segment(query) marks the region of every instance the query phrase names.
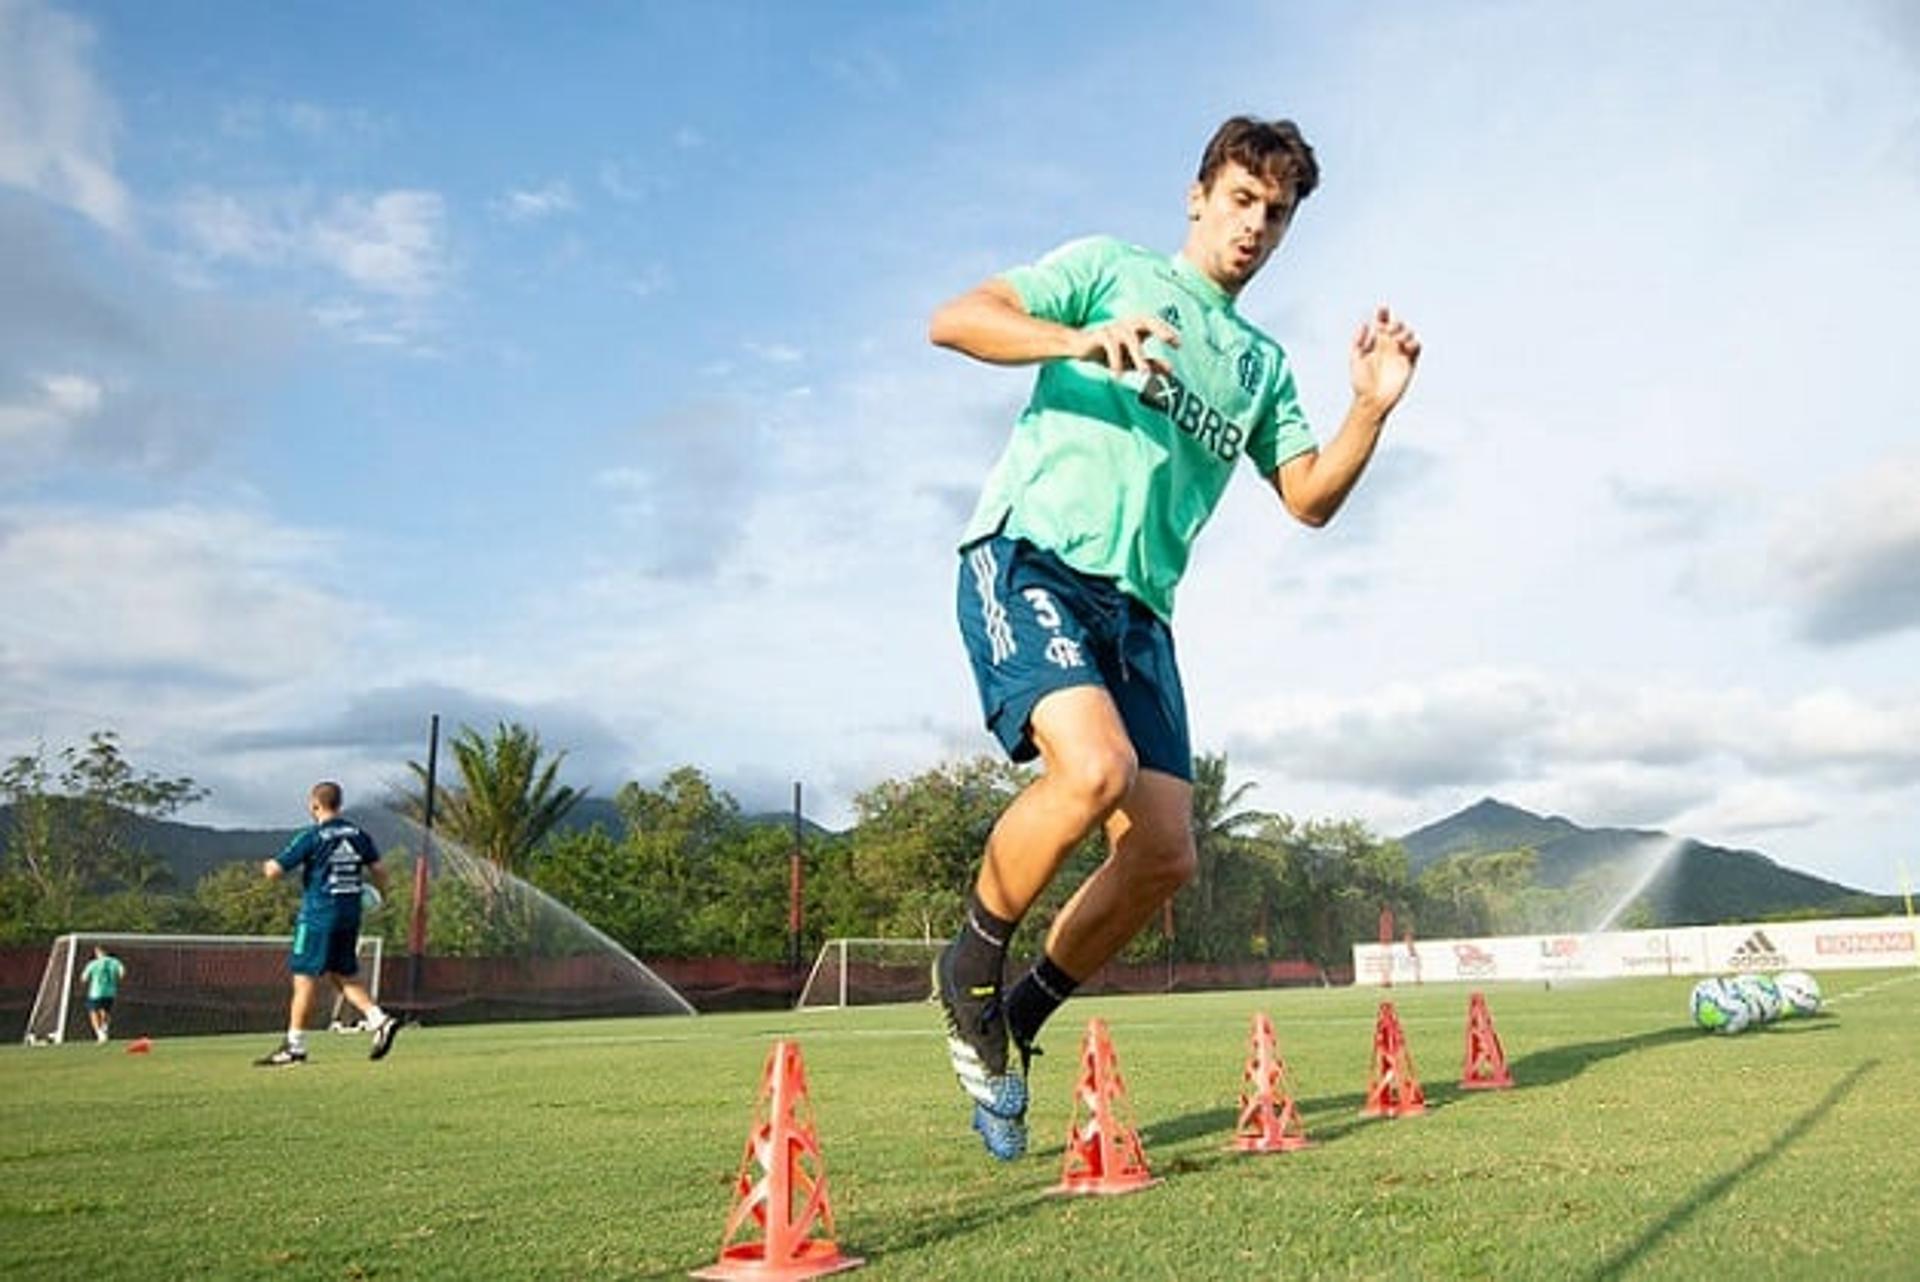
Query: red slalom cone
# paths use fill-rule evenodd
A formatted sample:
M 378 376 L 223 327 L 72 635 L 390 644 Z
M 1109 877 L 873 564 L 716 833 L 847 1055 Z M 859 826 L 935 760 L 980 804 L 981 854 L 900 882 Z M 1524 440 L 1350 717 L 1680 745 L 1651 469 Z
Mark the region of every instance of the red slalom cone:
M 1236 1132 L 1229 1149 L 1247 1153 L 1268 1153 L 1294 1151 L 1310 1146 L 1291 1093 L 1287 1066 L 1277 1051 L 1273 1026 L 1268 1015 L 1260 1011 L 1253 1016 L 1250 1051 L 1245 1069 Z
M 153 1044 L 149 1037 L 142 1036 L 128 1043 L 125 1053 L 132 1054 L 147 1054 L 151 1052 Z
M 1513 1082 L 1502 1047 L 1483 993 L 1476 991 L 1471 994 L 1466 1032 L 1465 1058 L 1460 1086 L 1468 1090 L 1498 1089 L 1511 1087 Z
M 1402 1117 L 1419 1115 L 1426 1111 L 1424 1093 L 1418 1080 L 1399 1020 L 1391 1002 L 1382 1002 L 1379 1007 L 1373 1053 L 1373 1069 L 1365 1103 L 1361 1111 L 1363 1117 Z
M 812 1121 L 803 1064 L 797 1042 L 777 1041 L 768 1058 L 753 1127 L 747 1141 L 735 1187 L 737 1202 L 724 1228 L 719 1258 L 714 1265 L 690 1274 L 705 1279 L 803 1279 L 856 1268 L 865 1261 L 842 1254 L 832 1239 L 833 1219 L 827 1191 L 824 1161 Z M 763 1233 L 760 1240 L 750 1240 L 756 1227 Z
M 1075 1092 L 1075 1104 L 1066 1145 L 1061 1181 L 1046 1191 L 1053 1195 L 1117 1195 L 1137 1191 L 1161 1182 L 1150 1175 L 1138 1135 L 1122 1116 L 1126 1103 L 1126 1092 L 1106 1026 L 1097 1018 L 1089 1022 L 1081 1057 L 1082 1073 Z M 1083 1105 L 1087 1114 L 1084 1124 L 1079 1120 Z

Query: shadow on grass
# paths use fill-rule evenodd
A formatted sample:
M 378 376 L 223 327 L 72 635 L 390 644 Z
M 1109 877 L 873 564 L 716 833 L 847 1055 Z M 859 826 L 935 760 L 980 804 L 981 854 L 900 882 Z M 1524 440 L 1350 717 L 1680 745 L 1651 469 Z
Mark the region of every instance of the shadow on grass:
M 1534 1052 L 1509 1063 L 1516 1089 L 1544 1087 L 1565 1082 L 1605 1059 L 1679 1042 L 1697 1040 L 1704 1035 L 1691 1027 L 1672 1027 L 1609 1040 L 1558 1046 Z M 1363 1118 L 1359 1112 L 1366 1099 L 1364 1091 L 1297 1099 L 1309 1138 L 1317 1144 L 1335 1142 L 1358 1128 L 1387 1123 L 1387 1119 Z M 1150 1158 L 1154 1149 L 1218 1134 L 1225 1144 L 1237 1119 L 1238 1107 L 1220 1107 L 1183 1114 L 1139 1129 Z M 1477 1092 L 1464 1091 L 1457 1082 L 1422 1074 L 1428 1112 L 1440 1111 Z M 1214 1164 L 1205 1154 L 1186 1154 L 1174 1158 L 1170 1170 L 1193 1170 Z
M 857 1241 L 842 1240 L 842 1249 L 877 1262 L 887 1256 L 936 1244 L 947 1244 L 963 1236 L 984 1230 L 1000 1231 L 1017 1218 L 1031 1213 L 1057 1200 L 1035 1190 L 1010 1194 L 994 1191 L 955 1206 L 936 1208 L 902 1216 L 889 1216 L 889 1223 L 878 1233 L 861 1232 Z
M 1862 1062 L 1831 1088 L 1819 1102 L 1781 1131 L 1765 1149 L 1761 1150 L 1727 1172 L 1703 1185 L 1632 1243 L 1602 1263 L 1591 1276 L 1597 1282 L 1619 1278 L 1706 1207 L 1722 1198 L 1738 1183 L 1772 1161 L 1801 1138 L 1857 1086 L 1863 1077 L 1880 1065 L 1878 1059 Z
M 1517 1089 L 1556 1085 L 1577 1076 L 1596 1063 L 1621 1055 L 1681 1042 L 1696 1042 L 1706 1035 L 1701 1030 L 1688 1026 L 1674 1026 L 1610 1040 L 1556 1046 L 1536 1051 L 1510 1062 L 1509 1066 Z
M 1055 1200 L 1036 1190 L 1013 1193 L 989 1191 L 957 1205 L 905 1214 L 890 1214 L 883 1228 L 864 1218 L 850 1234 L 846 1223 L 836 1223 L 833 1238 L 842 1254 L 858 1257 L 869 1263 L 879 1263 L 890 1255 L 950 1242 L 971 1233 L 1002 1228 L 1016 1217 L 1028 1214 Z M 710 1258 L 681 1267 L 640 1274 L 646 1282 L 662 1282 L 670 1278 L 685 1279 L 689 1269 L 710 1267 L 714 1261 Z M 751 1230 L 736 1240 L 764 1242 L 760 1232 Z M 824 1225 L 819 1225 L 814 1234 L 825 1234 Z

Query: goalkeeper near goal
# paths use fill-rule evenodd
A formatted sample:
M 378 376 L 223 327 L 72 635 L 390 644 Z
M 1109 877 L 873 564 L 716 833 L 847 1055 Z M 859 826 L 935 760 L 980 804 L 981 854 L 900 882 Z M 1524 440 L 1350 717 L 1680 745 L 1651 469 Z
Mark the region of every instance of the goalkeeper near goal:
M 339 784 L 325 780 L 311 788 L 307 804 L 313 824 L 299 831 L 280 854 L 263 862 L 262 873 L 271 881 L 299 869 L 303 879 L 303 894 L 291 949 L 292 994 L 287 1033 L 280 1047 L 255 1061 L 256 1066 L 272 1068 L 300 1065 L 307 1061 L 305 1035 L 319 978 L 325 976 L 361 1014 L 374 1039 L 369 1058 L 379 1061 L 389 1053 L 400 1027 L 398 1017 L 383 1011 L 356 977 L 363 885 L 369 881 L 384 895 L 388 881 L 374 842 L 362 829 L 339 815 L 344 797 Z
M 1237 311 L 1236 300 L 1281 242 L 1299 205 L 1318 185 L 1317 161 L 1294 123 L 1242 117 L 1227 120 L 1209 141 L 1186 197 L 1187 231 L 1182 251 L 1170 257 L 1104 236 L 1077 240 L 943 304 L 930 321 L 930 341 L 990 364 L 1039 366 L 1031 398 L 987 483 L 961 545 L 958 615 L 988 726 L 1016 762 L 1040 758 L 1045 772 L 1015 798 L 993 827 L 961 929 L 935 965 L 951 1063 L 972 1104 L 973 1124 L 993 1157 L 1011 1161 L 1026 1148 L 1026 1067 L 1043 1021 L 1135 935 L 1194 872 L 1190 736 L 1169 623 L 1190 548 L 1244 455 L 1294 518 L 1313 528 L 1327 523 L 1357 483 L 1410 380 L 1421 348 L 1415 334 L 1384 305 L 1357 326 L 1346 355 L 1353 398 L 1342 425 L 1323 450 L 1307 427 L 1286 353 Z M 1018 924 L 1081 839 L 1103 825 L 1110 853 L 1053 919 L 1042 958 L 1003 995 L 1005 949 Z

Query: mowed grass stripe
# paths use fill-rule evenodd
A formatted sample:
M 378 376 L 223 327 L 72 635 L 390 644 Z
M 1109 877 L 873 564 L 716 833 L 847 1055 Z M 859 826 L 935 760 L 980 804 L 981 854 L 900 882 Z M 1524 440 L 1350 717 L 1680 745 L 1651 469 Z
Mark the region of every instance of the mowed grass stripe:
M 769 1046 L 783 1036 L 802 1045 L 843 1248 L 871 1261 L 862 1276 L 907 1278 L 1164 1277 L 1912 1277 L 1913 1161 L 1920 1119 L 1908 1093 L 1920 1014 L 1920 972 L 1823 974 L 1833 1014 L 1728 1039 L 1686 1027 L 1687 979 L 1483 987 L 1519 1086 L 1503 1093 L 1459 1091 L 1468 988 L 1285 990 L 1077 1000 L 1048 1033 L 1035 1076 L 1034 1155 L 1007 1168 L 988 1163 L 970 1134 L 929 1006 L 409 1030 L 388 1062 L 368 1064 L 361 1039 L 316 1035 L 310 1066 L 269 1073 L 248 1065 L 272 1038 L 163 1039 L 147 1057 L 123 1047 L 0 1048 L 0 1273 L 38 1277 L 671 1277 L 714 1260 Z M 1058 1176 L 1085 1020 L 1108 1021 L 1149 1159 L 1166 1184 L 1127 1198 L 1058 1201 L 1042 1194 Z M 1254 1158 L 1226 1152 L 1254 1011 L 1271 1014 L 1314 1148 Z M 1433 1110 L 1425 1118 L 1360 1120 L 1378 1001 L 1394 1000 Z

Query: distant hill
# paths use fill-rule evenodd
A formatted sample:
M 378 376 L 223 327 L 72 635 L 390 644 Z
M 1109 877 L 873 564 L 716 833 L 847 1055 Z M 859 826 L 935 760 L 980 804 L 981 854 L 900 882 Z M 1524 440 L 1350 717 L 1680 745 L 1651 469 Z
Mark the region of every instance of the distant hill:
M 1640 900 L 1659 925 L 1706 924 L 1796 913 L 1855 914 L 1891 911 L 1896 901 L 1785 867 L 1756 851 L 1723 848 L 1654 830 L 1582 827 L 1562 817 L 1538 815 L 1487 797 L 1458 812 L 1400 837 L 1414 874 L 1449 856 L 1531 848 L 1536 853 L 1538 883 L 1555 888 L 1568 886 L 1585 874 L 1610 867 L 1636 865 L 1677 841 L 1678 848 L 1648 885 Z
M 134 843 L 167 865 L 173 883 L 164 888 L 188 892 L 207 872 L 236 861 L 259 861 L 279 852 L 299 829 L 292 827 L 269 829 L 220 829 L 173 821 L 127 816 L 128 830 Z M 407 848 L 415 844 L 414 827 L 384 807 L 349 807 L 346 814 L 364 827 L 383 849 Z M 585 830 L 597 825 L 616 836 L 625 832 L 625 824 L 612 800 L 589 795 L 576 805 L 559 827 L 561 831 Z M 750 824 L 790 827 L 791 812 L 768 812 L 742 816 Z M 12 807 L 0 804 L 0 850 L 4 850 L 12 823 Z M 832 831 L 803 816 L 803 825 L 808 841 L 833 835 Z

